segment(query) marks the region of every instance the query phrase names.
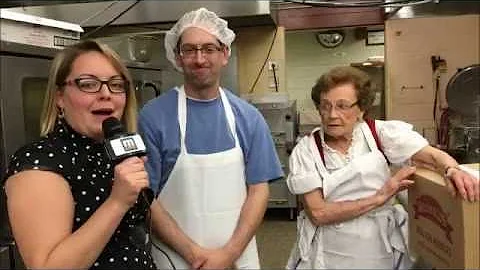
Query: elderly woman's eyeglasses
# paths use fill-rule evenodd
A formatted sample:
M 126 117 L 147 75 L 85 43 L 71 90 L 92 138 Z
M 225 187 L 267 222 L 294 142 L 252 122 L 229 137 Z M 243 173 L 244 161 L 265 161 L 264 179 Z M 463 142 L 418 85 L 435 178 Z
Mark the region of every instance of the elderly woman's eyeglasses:
M 223 47 L 210 43 L 206 43 L 208 44 L 186 44 L 181 46 L 179 52 L 180 56 L 184 58 L 192 58 L 196 56 L 197 55 L 197 51 L 200 51 L 203 56 L 210 56 L 218 52 L 222 51 Z
M 80 91 L 88 93 L 96 93 L 100 91 L 104 83 L 107 87 L 111 93 L 124 93 L 128 90 L 129 86 L 128 81 L 121 76 L 116 76 L 112 77 L 108 80 L 101 80 L 94 76 L 89 77 L 84 77 L 73 79 L 74 80 L 65 81 L 64 85 L 75 85 Z
M 343 100 L 339 100 L 334 103 L 334 105 L 331 103 L 327 101 L 323 100 L 321 100 L 317 107 L 320 111 L 322 113 L 330 113 L 333 107 L 338 112 L 343 113 L 348 111 L 352 108 L 358 104 L 358 99 L 356 102 L 352 103 L 349 101 Z

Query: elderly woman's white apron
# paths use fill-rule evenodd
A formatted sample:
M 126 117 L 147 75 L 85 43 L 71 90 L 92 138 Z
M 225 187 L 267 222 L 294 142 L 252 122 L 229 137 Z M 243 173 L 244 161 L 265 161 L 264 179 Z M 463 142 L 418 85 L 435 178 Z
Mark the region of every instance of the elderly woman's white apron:
M 383 207 L 375 209 L 355 219 L 330 225 L 315 227 L 302 211 L 299 216 L 297 226 L 298 231 L 296 247 L 292 251 L 291 255 L 287 264 L 287 268 L 308 269 L 328 269 L 341 268 L 370 269 L 374 268 L 391 269 L 407 268 L 411 265 L 407 253 L 407 212 L 399 205 L 393 206 L 391 202 L 387 202 Z M 316 160 L 316 167 L 323 180 L 323 187 L 324 199 L 331 202 L 360 199 L 374 194 L 390 177 L 390 170 L 383 155 L 378 149 L 370 130 L 366 124 L 362 124 L 362 131 L 372 152 L 356 157 L 344 167 L 332 173 L 328 173 L 320 158 Z M 311 149 L 317 149 L 314 139 L 311 138 Z
M 159 195 L 159 199 L 163 205 L 185 233 L 197 243 L 204 247 L 213 248 L 222 247 L 230 239 L 237 224 L 242 207 L 246 198 L 247 188 L 245 178 L 245 170 L 243 154 L 236 132 L 234 115 L 229 102 L 223 90 L 220 88 L 220 94 L 229 126 L 235 141 L 235 147 L 226 151 L 203 155 L 189 154 L 186 149 L 185 139 L 186 129 L 186 97 L 183 87 L 178 90 L 178 118 L 180 126 L 181 144 L 181 151 L 167 182 L 165 186 Z M 156 264 L 159 269 L 186 269 L 190 267 L 186 261 L 159 240 L 154 238 L 152 248 L 152 255 Z M 236 268 L 256 269 L 260 268 L 255 236 L 235 264 Z

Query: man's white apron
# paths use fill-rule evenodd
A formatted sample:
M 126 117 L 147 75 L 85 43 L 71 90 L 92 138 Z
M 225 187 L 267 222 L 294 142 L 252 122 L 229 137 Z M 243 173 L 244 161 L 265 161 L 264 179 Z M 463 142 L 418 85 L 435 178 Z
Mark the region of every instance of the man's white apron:
M 299 214 L 297 227 L 298 233 L 296 247 L 293 249 L 286 268 L 309 269 L 389 269 L 408 268 L 410 263 L 406 249 L 407 229 L 407 212 L 399 205 L 392 205 L 391 201 L 382 206 L 354 219 L 340 223 L 316 227 L 309 220 L 303 212 Z M 317 169 L 323 179 L 323 187 L 324 199 L 331 202 L 360 199 L 374 194 L 390 177 L 390 170 L 383 155 L 378 149 L 372 134 L 367 125 L 362 123 L 362 131 L 367 140 L 368 146 L 372 151 L 359 157 L 354 158 L 348 165 L 332 173 L 327 172 L 318 152 L 318 157 L 315 161 Z M 317 149 L 314 139 L 312 137 L 310 148 Z
M 178 119 L 180 127 L 180 153 L 166 184 L 159 195 L 159 199 L 164 207 L 176 221 L 182 230 L 197 243 L 203 247 L 212 248 L 219 248 L 226 244 L 231 237 L 239 219 L 241 209 L 246 198 L 247 192 L 243 154 L 236 131 L 234 114 L 224 91 L 220 88 L 220 94 L 229 126 L 235 141 L 234 148 L 221 152 L 203 155 L 189 154 L 186 149 L 185 138 L 186 131 L 187 105 L 186 95 L 183 87 L 178 89 Z M 186 261 L 180 256 L 157 239 L 153 239 L 152 255 L 156 264 L 159 269 L 185 269 L 190 267 Z M 235 264 L 236 268 L 260 269 L 255 236 Z

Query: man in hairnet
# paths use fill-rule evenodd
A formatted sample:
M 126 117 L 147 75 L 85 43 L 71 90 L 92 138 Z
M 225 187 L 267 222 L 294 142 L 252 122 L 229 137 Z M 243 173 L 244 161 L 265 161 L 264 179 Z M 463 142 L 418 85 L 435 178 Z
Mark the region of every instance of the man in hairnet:
M 252 269 L 259 268 L 258 254 L 254 235 L 263 218 L 269 195 L 268 182 L 283 176 L 279 160 L 267 125 L 263 117 L 254 107 L 220 86 L 221 71 L 227 65 L 231 50 L 230 46 L 235 37 L 234 32 L 227 27 L 227 22 L 203 7 L 184 15 L 166 34 L 165 47 L 168 59 L 183 75 L 185 84 L 174 88 L 148 103 L 140 112 L 139 127 L 144 136 L 148 152 L 147 168 L 152 188 L 157 191 L 157 201 L 166 209 L 165 213 L 151 212 L 158 238 L 153 239 L 152 253 L 158 268 L 198 268 L 215 269 L 236 267 Z

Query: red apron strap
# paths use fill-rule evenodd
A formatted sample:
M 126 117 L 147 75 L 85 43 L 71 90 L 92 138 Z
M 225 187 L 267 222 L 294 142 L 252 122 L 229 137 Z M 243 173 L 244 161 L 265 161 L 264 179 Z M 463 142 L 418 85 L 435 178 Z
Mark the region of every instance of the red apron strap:
M 384 152 L 377 133 L 376 130 L 375 124 L 375 120 L 370 118 L 366 118 L 365 121 L 370 129 L 376 143 L 377 147 L 381 152 L 385 158 L 388 164 L 390 165 L 390 163 L 387 157 Z
M 376 130 L 375 124 L 375 120 L 373 119 L 368 118 L 364 120 L 367 124 L 373 136 L 376 143 L 377 147 L 381 152 L 385 158 L 388 164 L 390 165 L 390 162 L 384 152 L 377 133 Z M 323 148 L 321 142 L 320 136 L 319 134 L 320 130 L 317 131 L 313 133 L 316 144 L 322 160 L 322 161 L 325 166 L 325 160 Z
M 320 130 L 317 130 L 317 131 L 313 133 L 316 144 L 322 160 L 322 161 L 325 166 L 325 161 L 323 149 L 319 133 L 320 133 Z

